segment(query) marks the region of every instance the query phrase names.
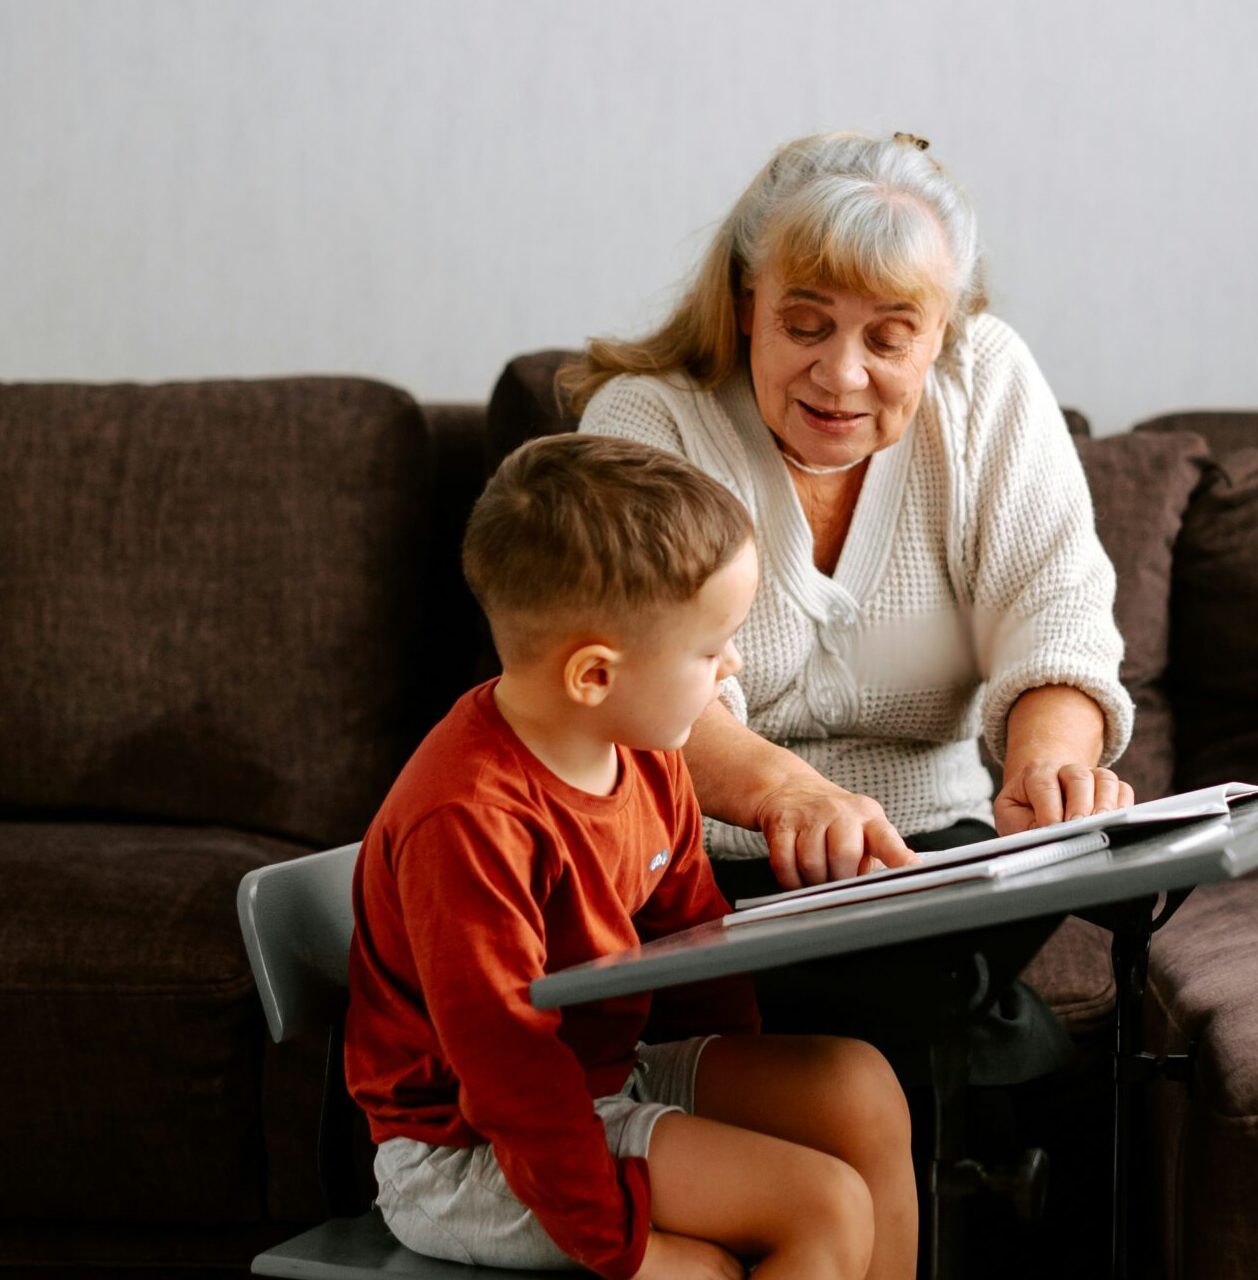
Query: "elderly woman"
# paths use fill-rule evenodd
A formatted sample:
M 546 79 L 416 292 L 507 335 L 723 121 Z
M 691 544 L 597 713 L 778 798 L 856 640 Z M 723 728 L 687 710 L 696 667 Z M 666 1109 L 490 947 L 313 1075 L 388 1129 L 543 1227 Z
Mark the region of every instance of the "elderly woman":
M 880 139 L 836 132 L 807 137 L 780 148 L 723 222 L 692 284 L 662 329 L 639 342 L 596 341 L 561 377 L 587 432 L 626 436 L 682 453 L 736 492 L 753 514 L 761 556 L 762 584 L 739 641 L 746 665 L 696 726 L 685 752 L 708 824 L 709 849 L 715 859 L 758 859 L 759 876 L 721 877 L 737 891 L 814 883 L 913 858 L 901 833 L 923 849 L 1008 832 L 1131 803 L 1131 790 L 1107 766 L 1126 746 L 1133 712 L 1116 675 L 1122 646 L 1112 618 L 1114 575 L 1095 534 L 1087 486 L 1055 400 L 1027 348 L 1007 325 L 986 313 L 975 219 L 966 197 L 914 136 Z M 978 750 L 980 732 L 1004 773 L 996 798 Z

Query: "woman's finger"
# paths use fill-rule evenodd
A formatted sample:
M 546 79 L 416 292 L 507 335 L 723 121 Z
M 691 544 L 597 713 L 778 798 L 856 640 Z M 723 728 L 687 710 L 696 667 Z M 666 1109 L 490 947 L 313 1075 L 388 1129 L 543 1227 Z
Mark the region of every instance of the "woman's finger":
M 1120 781 L 1114 771 L 1104 768 L 1093 769 L 1095 799 L 1093 812 L 1108 812 L 1123 806 L 1120 797 Z
M 1029 767 L 1023 777 L 1022 788 L 1025 793 L 1027 805 L 1034 816 L 1033 826 L 1043 826 L 1062 821 L 1064 816 L 1062 782 L 1057 769 L 1046 766 Z
M 801 888 L 803 883 L 800 877 L 796 859 L 796 830 L 789 826 L 779 826 L 765 832 L 769 848 L 770 866 L 780 886 L 784 889 Z
M 825 839 L 828 874 L 826 878 L 833 880 L 857 876 L 866 851 L 864 826 L 845 815 L 830 823 L 826 830 Z
M 1095 805 L 1095 790 L 1094 771 L 1089 767 L 1074 764 L 1062 766 L 1057 774 L 1062 804 L 1063 819 L 1068 820 L 1093 814 Z

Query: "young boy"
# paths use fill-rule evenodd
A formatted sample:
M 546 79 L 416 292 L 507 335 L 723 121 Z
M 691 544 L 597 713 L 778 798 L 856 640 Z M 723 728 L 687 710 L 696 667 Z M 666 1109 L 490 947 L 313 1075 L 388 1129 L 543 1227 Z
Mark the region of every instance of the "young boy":
M 370 1119 L 383 1215 L 397 1238 L 421 1253 L 489 1265 L 541 1268 L 581 1265 L 610 1280 L 681 1280 L 744 1276 L 739 1258 L 758 1258 L 757 1280 L 910 1279 L 916 1251 L 916 1206 L 905 1101 L 885 1060 L 858 1041 L 759 1036 L 750 980 L 742 977 L 543 1012 L 530 1006 L 529 982 L 540 975 L 719 917 L 727 911 L 701 847 L 701 819 L 679 749 L 723 680 L 742 665 L 732 640 L 756 593 L 757 561 L 747 512 L 726 489 L 679 458 L 629 441 L 566 435 L 531 442 L 507 458 L 476 505 L 464 541 L 464 571 L 489 619 L 504 674 L 464 695 L 410 759 L 366 835 L 356 870 L 345 1069 L 352 1093 Z

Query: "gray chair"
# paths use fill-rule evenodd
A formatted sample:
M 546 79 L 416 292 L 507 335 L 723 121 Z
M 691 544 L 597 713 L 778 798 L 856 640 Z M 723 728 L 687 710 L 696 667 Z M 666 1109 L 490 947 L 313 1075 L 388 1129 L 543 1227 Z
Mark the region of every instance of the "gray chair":
M 377 1209 L 351 1216 L 362 1205 L 352 1174 L 350 1140 L 353 1105 L 345 1089 L 342 1052 L 349 947 L 353 929 L 351 886 L 358 845 L 351 845 L 252 870 L 243 877 L 237 895 L 238 912 L 248 956 L 273 1040 L 279 1044 L 307 1032 L 327 1031 L 328 1050 L 319 1141 L 319 1173 L 333 1218 L 253 1258 L 252 1274 L 330 1280 L 358 1280 L 383 1274 L 421 1280 L 518 1280 L 522 1275 L 567 1280 L 583 1271 L 525 1271 L 475 1267 L 427 1258 L 404 1247 L 390 1234 Z

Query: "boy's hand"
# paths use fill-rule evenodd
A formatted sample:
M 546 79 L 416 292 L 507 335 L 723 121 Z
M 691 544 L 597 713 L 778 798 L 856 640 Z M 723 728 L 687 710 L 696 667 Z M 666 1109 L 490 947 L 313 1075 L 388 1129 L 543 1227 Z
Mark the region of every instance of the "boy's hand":
M 651 1229 L 642 1265 L 633 1280 L 744 1280 L 745 1270 L 735 1257 L 715 1244 L 695 1238 Z

